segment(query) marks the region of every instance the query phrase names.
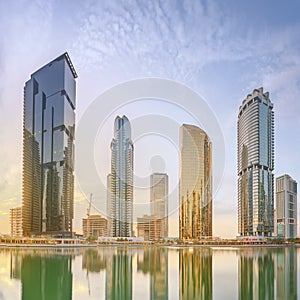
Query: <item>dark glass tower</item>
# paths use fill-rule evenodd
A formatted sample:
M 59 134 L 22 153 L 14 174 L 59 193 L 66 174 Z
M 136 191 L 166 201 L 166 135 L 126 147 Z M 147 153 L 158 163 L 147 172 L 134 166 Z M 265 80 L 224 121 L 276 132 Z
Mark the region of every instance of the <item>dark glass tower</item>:
M 72 233 L 73 207 L 74 183 L 74 147 L 76 82 L 77 75 L 68 54 L 65 53 L 31 75 L 30 80 L 26 82 L 24 90 L 23 136 L 23 191 L 22 210 L 23 236 L 29 236 L 44 233 Z

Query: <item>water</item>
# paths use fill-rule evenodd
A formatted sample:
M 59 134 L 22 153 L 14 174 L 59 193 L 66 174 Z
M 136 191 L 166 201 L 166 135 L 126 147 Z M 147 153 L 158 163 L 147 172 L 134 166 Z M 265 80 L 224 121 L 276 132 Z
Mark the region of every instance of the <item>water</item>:
M 209 248 L 191 247 L 187 248 L 149 247 L 137 247 L 115 246 L 109 247 L 70 249 L 0 249 L 0 299 L 17 299 L 40 300 L 51 299 L 55 300 L 82 299 L 186 299 L 297 299 L 300 289 L 300 248 L 293 247 L 277 248 L 245 248 L 241 249 L 227 248 Z

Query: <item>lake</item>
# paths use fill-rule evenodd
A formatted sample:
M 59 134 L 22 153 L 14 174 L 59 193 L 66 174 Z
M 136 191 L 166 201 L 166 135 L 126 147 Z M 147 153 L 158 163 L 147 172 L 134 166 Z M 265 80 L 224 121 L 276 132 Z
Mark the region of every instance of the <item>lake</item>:
M 32 249 L 26 248 L 10 249 L 4 248 L 0 249 L 0 299 L 56 300 L 79 299 L 173 299 L 299 299 L 300 287 L 300 248 L 294 247 L 268 247 L 230 248 L 185 247 L 133 246 L 100 246 L 93 248 L 59 249 Z

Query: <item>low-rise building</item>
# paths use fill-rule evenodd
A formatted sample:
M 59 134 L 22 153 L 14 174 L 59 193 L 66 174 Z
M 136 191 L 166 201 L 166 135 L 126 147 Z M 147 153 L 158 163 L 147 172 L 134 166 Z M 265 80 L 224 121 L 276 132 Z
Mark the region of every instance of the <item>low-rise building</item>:
M 21 206 L 19 207 L 11 208 L 10 211 L 10 218 L 11 232 L 11 236 L 14 237 L 20 237 L 23 235 L 22 226 L 22 208 Z
M 165 224 L 163 219 L 157 219 L 152 215 L 144 215 L 143 217 L 139 218 L 137 218 L 137 231 L 138 237 L 142 237 L 145 241 L 164 238 L 164 226 Z
M 83 218 L 82 220 L 83 232 L 83 236 L 84 238 L 91 237 L 96 237 L 96 238 L 100 237 L 107 236 L 107 219 L 103 217 L 100 215 L 91 215 L 87 218 Z

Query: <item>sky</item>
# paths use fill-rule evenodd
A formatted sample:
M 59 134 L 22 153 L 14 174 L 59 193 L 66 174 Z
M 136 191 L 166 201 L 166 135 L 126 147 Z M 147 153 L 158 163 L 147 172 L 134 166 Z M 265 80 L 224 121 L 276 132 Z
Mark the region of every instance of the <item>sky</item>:
M 76 127 L 77 125 L 75 168 L 76 185 L 74 230 L 81 231 L 81 218 L 86 215 L 88 193 L 94 194 L 92 213 L 105 213 L 106 194 L 105 187 L 106 177 L 110 168 L 110 142 L 113 136 L 113 121 L 116 115 L 126 115 L 132 123 L 133 141 L 135 145 L 135 178 L 138 185 L 135 191 L 135 217 L 148 212 L 149 194 L 147 190 L 147 181 L 152 171 L 165 171 L 169 173 L 171 193 L 170 236 L 178 235 L 178 192 L 178 134 L 170 137 L 162 129 L 166 121 L 177 133 L 182 123 L 202 124 L 202 120 L 197 123 L 193 115 L 196 111 L 174 105 L 175 93 L 170 95 L 170 99 L 163 99 L 158 95 L 136 101 L 132 99 L 113 108 L 114 102 L 104 101 L 111 104 L 105 118 L 91 123 L 99 125 L 91 145 L 85 145 L 80 131 L 91 108 L 98 105 L 99 115 L 104 115 L 100 100 L 125 82 L 146 78 L 166 79 L 197 93 L 202 100 L 199 110 L 206 103 L 217 127 L 221 129 L 223 138 L 219 147 L 213 147 L 214 163 L 214 179 L 213 216 L 213 232 L 215 236 L 232 237 L 237 236 L 237 113 L 243 99 L 256 88 L 263 86 L 265 91 L 269 91 L 275 114 L 275 177 L 285 173 L 300 182 L 300 164 L 298 159 L 300 151 L 300 21 L 299 17 L 300 1 L 294 0 L 284 2 L 279 0 L 251 1 L 69 1 L 0 1 L 0 161 L 0 233 L 9 232 L 9 208 L 21 205 L 22 159 L 22 109 L 24 84 L 36 70 L 63 53 L 68 52 L 78 75 L 77 88 Z M 87 188 L 81 180 L 90 171 L 81 167 L 88 158 L 82 155 L 84 147 L 92 148 L 92 160 L 98 173 Z M 137 126 L 146 120 L 157 125 L 154 129 Z

